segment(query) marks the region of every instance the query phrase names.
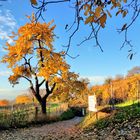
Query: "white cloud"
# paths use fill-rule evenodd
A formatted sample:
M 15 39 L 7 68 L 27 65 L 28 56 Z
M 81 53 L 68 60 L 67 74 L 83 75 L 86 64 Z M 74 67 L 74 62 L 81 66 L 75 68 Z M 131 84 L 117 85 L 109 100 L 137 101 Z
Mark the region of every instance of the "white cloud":
M 9 42 L 7 43 L 12 43 L 13 41 L 9 36 L 10 33 L 16 29 L 17 25 L 16 21 L 10 10 L 6 10 L 4 11 L 0 10 L 0 38 L 1 40 L 5 40 Z
M 8 76 L 12 73 L 10 71 L 0 71 L 0 76 Z
M 5 92 L 10 91 L 10 89 L 2 88 L 0 88 L 0 92 Z
M 104 81 L 108 76 L 80 76 L 80 78 L 87 78 L 91 81 L 89 82 L 95 85 L 98 84 L 102 84 Z
M 20 92 L 16 90 L 12 90 L 10 87 L 10 89 L 4 88 L 0 88 L 0 99 L 6 99 L 11 100 L 15 99 L 17 95 L 19 95 Z
M 8 41 L 8 43 L 12 43 L 14 41 L 8 36 L 8 32 L 6 31 L 4 31 L 0 29 L 0 39 Z
M 20 95 L 24 93 L 24 94 L 28 92 L 26 91 L 25 89 L 23 93 L 23 90 L 21 90 L 10 88 L 1 88 L 0 86 L 0 99 L 6 99 L 11 100 L 15 99 L 18 95 Z

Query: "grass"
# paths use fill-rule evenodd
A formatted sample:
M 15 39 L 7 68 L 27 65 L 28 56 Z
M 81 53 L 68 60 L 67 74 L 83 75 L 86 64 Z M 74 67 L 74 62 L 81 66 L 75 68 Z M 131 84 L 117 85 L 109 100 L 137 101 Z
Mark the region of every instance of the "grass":
M 0 111 L 0 129 L 6 129 L 12 127 L 12 128 L 21 127 L 27 126 L 31 124 L 43 122 L 49 122 L 58 121 L 59 119 L 60 114 L 67 109 L 65 105 L 65 104 L 61 106 L 60 104 L 49 104 L 46 109 L 47 109 L 47 116 L 42 116 L 41 109 L 41 108 L 39 105 L 37 116 L 35 114 L 35 107 L 33 106 L 29 107 L 31 108 L 26 108 L 26 105 L 25 108 L 18 108 L 13 110 L 9 109 Z M 66 116 L 66 112 L 63 113 L 61 117 L 61 120 L 69 118 L 71 118 L 73 114 L 69 111 L 68 111 Z
M 104 128 L 108 126 L 112 126 L 111 125 L 123 123 L 125 121 L 131 121 L 131 119 L 139 118 L 140 116 L 140 106 L 139 108 L 138 103 L 134 103 L 136 104 L 133 104 L 129 106 L 122 107 L 122 106 L 119 108 L 118 109 L 115 113 L 108 118 L 102 119 L 96 122 L 95 125 L 96 127 L 100 129 L 100 128 Z
M 118 107 L 124 107 L 132 105 L 138 103 L 138 100 L 133 101 L 135 100 L 130 100 L 116 105 L 114 106 Z
M 97 121 L 107 117 L 110 115 L 108 113 L 100 112 L 97 113 L 97 114 L 93 112 L 92 112 L 88 114 L 87 115 L 83 120 L 78 126 L 79 127 L 83 129 L 86 129 L 92 127 Z
M 13 128 L 25 126 L 28 122 L 29 120 L 29 114 L 24 110 L 18 110 L 18 111 L 7 113 L 6 112 L 4 113 L 1 112 L 0 115 L 0 128 L 3 128 L 4 129 L 12 127 Z
M 123 123 L 125 121 L 131 121 L 131 119 L 139 118 L 140 116 L 140 107 L 138 103 L 138 101 L 132 102 L 134 101 L 129 101 L 116 105 L 116 110 L 111 111 L 113 112 L 107 113 L 101 111 L 106 110 L 108 110 L 108 107 L 105 108 L 99 111 L 98 116 L 98 121 L 95 117 L 95 113 L 92 113 L 92 115 L 88 114 L 84 119 L 79 125 L 80 128 L 86 129 L 90 129 L 96 127 L 97 129 L 101 129 L 105 128 L 109 126 L 113 126 L 117 124 Z

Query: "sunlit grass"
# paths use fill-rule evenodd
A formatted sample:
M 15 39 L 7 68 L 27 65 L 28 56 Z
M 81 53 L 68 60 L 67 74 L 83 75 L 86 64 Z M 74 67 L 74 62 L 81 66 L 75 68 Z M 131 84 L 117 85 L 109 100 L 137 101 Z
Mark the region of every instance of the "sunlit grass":
M 133 101 L 135 100 L 130 100 L 116 105 L 114 106 L 118 107 L 124 107 L 132 105 L 138 103 L 138 100 Z
M 96 113 L 92 112 L 90 112 L 83 120 L 79 125 L 80 128 L 85 129 L 92 126 L 93 125 L 99 120 L 105 118 L 109 116 L 109 114 L 108 113 L 100 112 Z
M 105 128 L 108 126 L 111 126 L 118 123 L 122 123 L 127 120 L 130 120 L 135 118 L 139 118 L 140 116 L 140 108 L 138 102 L 138 100 L 132 101 L 134 100 L 129 100 L 131 101 L 127 101 L 123 103 L 121 103 L 116 105 L 116 110 L 113 110 L 109 113 L 102 112 L 102 110 L 108 110 L 106 109 L 110 106 L 103 107 L 99 107 L 102 109 L 98 112 L 98 120 L 96 117 L 95 113 L 91 113 L 87 115 L 79 125 L 81 128 L 90 130 L 91 129 L 95 127 L 100 129 Z

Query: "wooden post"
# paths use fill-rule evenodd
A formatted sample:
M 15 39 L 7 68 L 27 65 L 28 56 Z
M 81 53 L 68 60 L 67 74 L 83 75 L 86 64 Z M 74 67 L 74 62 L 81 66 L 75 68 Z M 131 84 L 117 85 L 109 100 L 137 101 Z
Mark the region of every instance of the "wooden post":
M 138 106 L 140 106 L 139 97 L 140 99 L 139 90 L 139 83 L 140 81 L 138 79 L 137 81 L 137 94 Z
M 38 108 L 39 107 L 35 106 L 35 120 L 37 120 L 38 116 Z
M 98 120 L 98 111 L 96 111 L 96 120 Z
M 91 119 L 91 111 L 89 111 L 89 116 Z
M 111 81 L 111 98 L 112 108 L 114 111 L 114 98 L 113 89 L 113 85 Z

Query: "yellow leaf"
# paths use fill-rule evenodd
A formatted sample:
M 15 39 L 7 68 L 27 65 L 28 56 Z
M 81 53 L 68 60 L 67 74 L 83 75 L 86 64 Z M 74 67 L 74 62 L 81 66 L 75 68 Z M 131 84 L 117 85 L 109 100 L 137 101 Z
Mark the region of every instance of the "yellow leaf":
M 90 16 L 86 19 L 85 24 L 87 24 L 93 22 L 94 22 L 94 17 L 92 16 Z
M 127 15 L 127 11 L 123 11 L 123 18 Z
M 116 4 L 117 7 L 121 7 L 121 5 L 118 1 Z
M 116 0 L 110 0 L 113 2 L 111 3 L 116 3 Z
M 127 0 L 123 0 L 125 4 L 126 2 L 127 4 Z
M 108 16 L 104 13 L 99 20 L 100 21 L 100 25 L 104 28 L 107 17 Z
M 37 39 L 41 39 L 42 35 L 41 34 L 37 36 Z
M 120 11 L 117 11 L 116 16 L 122 12 L 122 10 L 118 10 Z
M 85 10 L 84 15 L 87 16 L 90 11 L 90 5 L 86 4 L 85 6 Z
M 37 5 L 37 0 L 30 0 L 31 4 L 36 5 Z
M 109 17 L 112 17 L 111 13 L 107 10 L 107 13 Z
M 95 10 L 95 15 L 98 19 L 100 16 L 101 10 L 102 10 L 101 6 L 98 6 Z

